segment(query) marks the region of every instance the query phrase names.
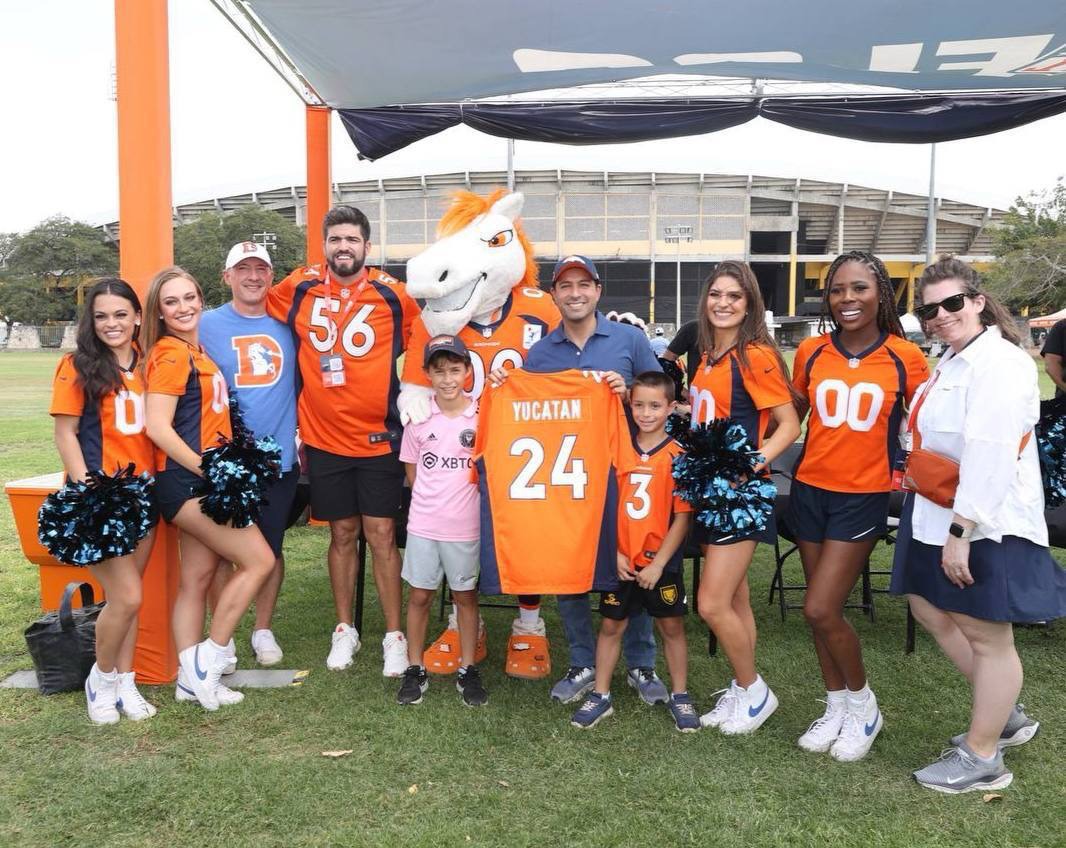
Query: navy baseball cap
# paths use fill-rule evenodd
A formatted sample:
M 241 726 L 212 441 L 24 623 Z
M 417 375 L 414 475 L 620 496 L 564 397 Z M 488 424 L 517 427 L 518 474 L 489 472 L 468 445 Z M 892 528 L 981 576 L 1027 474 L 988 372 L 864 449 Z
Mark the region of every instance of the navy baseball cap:
M 553 286 L 562 273 L 571 268 L 580 268 L 586 270 L 592 279 L 598 283 L 601 282 L 595 265 L 591 260 L 584 256 L 574 254 L 567 256 L 559 260 L 556 264 L 553 273 L 552 280 Z
M 424 350 L 423 367 L 428 367 L 433 356 L 441 352 L 449 352 L 469 362 L 471 359 L 469 351 L 463 341 L 454 335 L 442 334 L 431 339 L 427 344 Z

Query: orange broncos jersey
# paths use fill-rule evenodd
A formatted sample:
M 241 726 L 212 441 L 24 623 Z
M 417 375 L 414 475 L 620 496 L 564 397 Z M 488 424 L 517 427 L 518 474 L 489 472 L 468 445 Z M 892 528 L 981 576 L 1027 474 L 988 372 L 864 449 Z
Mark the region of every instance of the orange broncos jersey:
M 132 462 L 136 473 L 155 471 L 154 448 L 145 431 L 144 381 L 138 368 L 122 373 L 124 389 L 107 393 L 99 400 L 86 398 L 71 355 L 66 355 L 60 361 L 55 373 L 50 414 L 79 417 L 77 436 L 87 470 L 100 470 L 110 475 Z
M 805 340 L 798 347 L 794 363 L 794 385 L 808 400 L 811 408 L 804 447 L 794 469 L 794 477 L 809 485 L 836 492 L 855 493 L 887 492 L 891 490 L 891 470 L 900 449 L 898 437 L 904 409 L 919 385 L 929 377 L 929 371 L 925 356 L 916 345 L 895 335 L 885 334 L 871 347 L 853 356 L 839 346 L 835 332 Z
M 475 400 L 481 396 L 487 374 L 499 367 L 521 367 L 530 348 L 557 326 L 560 320 L 559 311 L 549 295 L 539 288 L 515 287 L 501 310 L 500 317 L 494 322 L 483 325 L 472 322 L 464 326 L 457 335 L 470 351 L 473 371 L 466 388 Z M 403 378 L 405 382 L 427 386 L 431 385 L 422 365 L 424 348 L 431 338 L 420 315 L 415 322 L 403 370 Z
M 692 512 L 692 506 L 674 493 L 672 466 L 674 458 L 684 452 L 683 448 L 669 436 L 649 451 L 642 450 L 636 443 L 636 432 L 628 439 L 623 439 L 617 471 L 619 491 L 618 528 L 618 550 L 638 567 L 649 564 L 665 538 L 676 513 Z M 664 570 L 673 574 L 681 567 L 685 545 L 681 545 Z
M 167 335 L 160 338 L 148 355 L 145 380 L 147 393 L 177 396 L 178 400 L 173 423 L 175 431 L 192 450 L 200 454 L 218 443 L 220 436 L 232 436 L 226 382 L 219 368 L 200 347 L 195 347 L 176 337 Z M 156 452 L 156 467 L 160 470 L 170 470 L 182 467 L 157 447 Z
M 379 456 L 399 452 L 402 430 L 396 403 L 399 387 L 397 361 L 406 348 L 419 307 L 407 294 L 403 283 L 373 267 L 354 284 L 345 286 L 331 280 L 319 265 L 297 269 L 269 291 L 267 306 L 269 315 L 288 324 L 296 346 L 299 369 L 297 413 L 301 440 L 323 451 L 351 457 Z M 324 369 L 332 355 L 343 364 L 342 376 L 327 386 L 325 378 L 336 376 Z
M 620 400 L 601 379 L 600 372 L 565 371 L 553 373 L 532 373 L 517 368 L 501 387 L 491 387 L 482 395 L 474 453 L 481 495 L 481 592 L 485 594 L 568 594 L 617 587 L 616 485 L 615 468 L 620 438 L 625 438 L 625 421 Z
M 728 418 L 744 427 L 751 442 L 757 447 L 761 444 L 769 422 L 771 408 L 793 402 L 787 372 L 783 370 L 773 350 L 765 345 L 754 343 L 748 346 L 747 352 L 749 367 L 743 367 L 734 347 L 708 367 L 706 354 L 702 358 L 689 390 L 693 424 L 708 423 L 716 418 Z

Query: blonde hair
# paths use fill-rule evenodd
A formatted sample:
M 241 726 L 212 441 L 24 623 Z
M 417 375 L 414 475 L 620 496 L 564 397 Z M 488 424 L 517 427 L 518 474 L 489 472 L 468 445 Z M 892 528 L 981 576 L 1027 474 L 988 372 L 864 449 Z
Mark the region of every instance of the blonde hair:
M 164 336 L 169 334 L 160 311 L 160 293 L 162 286 L 173 279 L 184 278 L 193 283 L 202 303 L 204 298 L 201 286 L 191 274 L 177 265 L 162 269 L 154 276 L 150 283 L 144 309 L 139 340 L 143 355 L 147 357 L 155 343 Z

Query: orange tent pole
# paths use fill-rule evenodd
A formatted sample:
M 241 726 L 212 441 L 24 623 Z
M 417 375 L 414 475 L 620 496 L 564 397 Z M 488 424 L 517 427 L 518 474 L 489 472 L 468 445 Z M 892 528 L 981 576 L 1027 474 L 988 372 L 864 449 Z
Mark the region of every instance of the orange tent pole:
M 321 227 L 323 219 L 331 207 L 331 194 L 332 188 L 330 162 L 331 108 L 307 105 L 306 110 L 306 251 L 307 265 L 320 264 L 324 261 Z
M 119 175 L 120 273 L 143 297 L 150 279 L 161 268 L 173 263 L 168 26 L 167 0 L 115 0 L 116 50 Z
M 168 25 L 168 0 L 115 0 L 117 101 L 119 173 L 120 273 L 144 299 L 151 276 L 173 262 Z M 176 531 L 162 521 L 158 525 L 153 551 L 144 578 L 143 600 L 134 665 L 140 682 L 163 683 L 174 679 L 177 665 L 171 626 L 171 614 L 177 591 L 179 564 Z

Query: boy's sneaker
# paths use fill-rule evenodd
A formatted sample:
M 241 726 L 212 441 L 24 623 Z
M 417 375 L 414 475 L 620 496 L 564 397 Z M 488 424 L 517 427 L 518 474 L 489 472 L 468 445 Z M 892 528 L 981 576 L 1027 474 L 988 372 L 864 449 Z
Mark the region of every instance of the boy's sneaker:
M 180 702 L 192 702 L 199 703 L 197 698 L 186 678 L 183 670 L 179 668 L 175 691 L 175 701 Z M 215 689 L 216 698 L 220 706 L 228 706 L 238 704 L 244 700 L 244 696 L 241 692 L 231 689 L 220 682 Z
M 924 787 L 948 794 L 958 794 L 972 791 L 1001 789 L 1009 786 L 1014 775 L 1005 768 L 1002 751 L 998 750 L 992 762 L 982 761 L 964 744 L 952 747 L 943 752 L 939 760 L 920 770 L 913 772 L 914 779 Z
M 732 714 L 723 720 L 718 729 L 726 735 L 738 735 L 754 733 L 774 712 L 778 706 L 778 700 L 770 688 L 764 684 L 765 692 L 759 699 L 752 695 L 750 688 L 746 690 L 736 687 L 736 698 L 733 704 Z
M 223 675 L 228 675 L 234 673 L 237 667 L 237 662 L 235 642 L 232 637 L 227 643 L 225 653 L 228 660 L 222 672 Z
M 577 701 L 595 686 L 595 669 L 590 667 L 583 667 L 571 666 L 564 677 L 553 686 L 550 692 L 550 697 L 554 700 L 561 703 L 571 703 Z
M 997 746 L 1000 750 L 1025 744 L 1037 735 L 1040 727 L 1039 722 L 1027 716 L 1024 711 L 1024 705 L 1016 703 L 1006 725 L 1000 735 Z M 951 745 L 958 747 L 966 741 L 966 732 L 951 738 Z
M 702 727 L 719 727 L 726 719 L 732 715 L 734 701 L 737 697 L 736 685 L 733 681 L 728 688 L 712 693 L 712 697 L 719 695 L 717 702 L 711 710 L 701 716 L 700 720 Z
M 626 679 L 629 686 L 636 690 L 641 700 L 646 704 L 652 706 L 661 703 L 665 704 L 669 702 L 670 696 L 665 685 L 652 668 L 638 667 L 627 671 Z
M 582 729 L 590 729 L 594 727 L 603 719 L 613 715 L 612 701 L 609 694 L 605 696 L 595 692 L 591 692 L 574 713 L 570 722 L 572 726 Z
M 401 631 L 393 631 L 385 634 L 382 644 L 383 650 L 383 677 L 398 678 L 404 675 L 409 664 L 407 640 Z
M 829 751 L 840 734 L 846 713 L 846 707 L 842 700 L 840 702 L 834 701 L 827 701 L 826 709 L 823 715 L 812 722 L 808 729 L 798 740 L 798 746 L 805 751 L 819 753 Z
M 871 692 L 861 706 L 855 707 L 849 700 L 846 704 L 845 715 L 839 736 L 832 745 L 829 752 L 831 757 L 840 762 L 853 762 L 861 759 L 866 755 L 883 726 L 883 719 L 877 703 L 875 695 Z
M 478 707 L 488 705 L 488 693 L 484 686 L 477 665 L 469 665 L 459 670 L 457 678 L 456 687 L 462 696 L 463 704 L 472 707 Z
M 88 713 L 91 723 L 98 725 L 105 725 L 117 723 L 121 718 L 117 707 L 119 677 L 116 670 L 107 675 L 100 671 L 98 665 L 94 663 L 84 685 Z
M 333 631 L 330 651 L 326 661 L 327 668 L 336 671 L 346 669 L 352 665 L 355 653 L 359 651 L 361 644 L 358 631 L 354 627 L 340 622 Z
M 157 709 L 151 704 L 145 700 L 137 688 L 135 682 L 135 672 L 119 673 L 116 707 L 122 715 L 132 720 L 137 721 L 153 717 L 157 714 Z
M 403 680 L 396 697 L 399 705 L 415 705 L 422 702 L 423 696 L 428 689 L 428 675 L 425 669 L 419 665 L 408 665 L 403 674 Z
M 283 659 L 283 652 L 270 629 L 261 629 L 252 631 L 251 640 L 251 645 L 256 657 L 257 663 L 263 666 L 270 666 L 275 665 Z
M 219 706 L 216 690 L 223 671 L 230 659 L 225 653 L 212 646 L 208 639 L 182 650 L 179 654 L 179 665 L 184 672 L 187 687 L 203 708 L 209 711 L 216 711 Z
M 673 718 L 677 730 L 684 733 L 696 732 L 701 728 L 700 716 L 688 693 L 674 693 L 666 703 Z

